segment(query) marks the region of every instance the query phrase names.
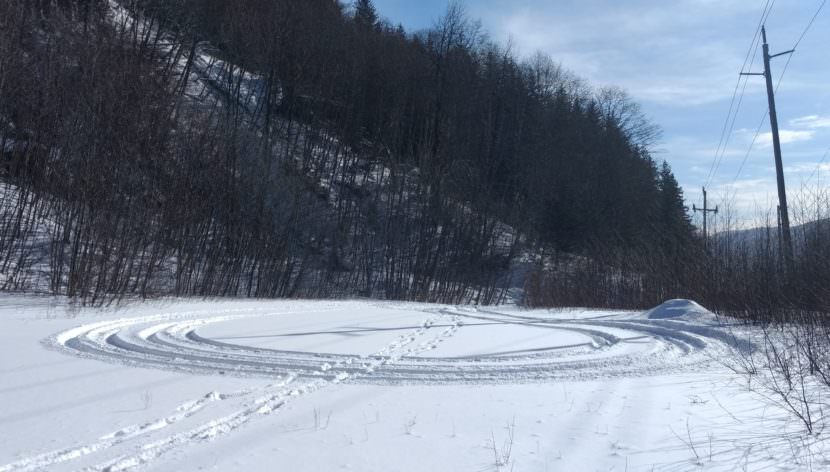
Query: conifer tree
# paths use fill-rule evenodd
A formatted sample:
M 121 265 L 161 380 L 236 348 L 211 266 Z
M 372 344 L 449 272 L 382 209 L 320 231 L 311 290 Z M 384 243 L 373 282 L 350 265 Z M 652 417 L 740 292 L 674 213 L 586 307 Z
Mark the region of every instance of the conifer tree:
M 378 15 L 372 0 L 357 0 L 355 3 L 355 20 L 358 25 L 365 28 L 375 28 L 378 22 Z
M 666 237 L 674 242 L 680 241 L 689 236 L 692 232 L 692 227 L 690 218 L 684 202 L 683 192 L 672 172 L 670 165 L 664 161 L 660 169 L 658 176 L 658 186 L 661 195 L 660 208 L 660 222 L 663 227 L 662 229 Z

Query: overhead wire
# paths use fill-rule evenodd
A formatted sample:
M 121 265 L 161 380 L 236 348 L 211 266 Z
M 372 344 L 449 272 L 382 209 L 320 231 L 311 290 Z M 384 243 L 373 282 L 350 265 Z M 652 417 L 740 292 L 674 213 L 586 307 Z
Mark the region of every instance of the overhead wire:
M 826 5 L 828 0 L 823 0 L 814 14 L 811 18 L 792 48 L 792 53 L 789 55 L 780 75 L 775 88 L 775 92 L 777 93 L 781 85 L 798 47 L 809 32 L 818 17 Z M 758 127 L 736 175 L 732 181 L 730 188 L 734 186 L 740 176 L 753 149 L 764 123 L 769 115 L 769 109 L 767 109 L 764 114 Z
M 829 147 L 822 157 L 809 177 L 805 181 L 805 183 L 809 183 L 819 172 L 822 166 L 827 160 L 830 155 L 830 149 Z
M 715 166 L 707 182 L 707 186 L 715 176 L 720 168 L 727 151 L 729 142 L 733 133 L 740 109 L 748 83 L 749 77 L 743 77 L 744 83 L 741 94 L 741 99 L 739 102 L 739 107 L 732 119 L 727 135 L 726 139 L 721 150 Z M 750 67 L 754 64 L 754 56 L 753 60 Z M 757 47 L 756 52 L 757 54 Z
M 743 77 L 739 74 L 735 88 L 732 97 L 728 113 L 723 126 L 720 138 L 706 181 L 705 185 L 709 185 L 719 167 L 724 155 L 738 115 L 740 111 L 748 81 L 747 78 Z M 742 73 L 746 71 L 748 64 L 751 69 L 757 55 L 757 50 L 760 45 L 761 29 L 771 13 L 776 0 L 766 0 L 763 10 L 750 45 L 740 71 Z M 744 79 L 744 84 L 741 88 L 741 80 Z M 740 90 L 740 99 L 738 96 Z

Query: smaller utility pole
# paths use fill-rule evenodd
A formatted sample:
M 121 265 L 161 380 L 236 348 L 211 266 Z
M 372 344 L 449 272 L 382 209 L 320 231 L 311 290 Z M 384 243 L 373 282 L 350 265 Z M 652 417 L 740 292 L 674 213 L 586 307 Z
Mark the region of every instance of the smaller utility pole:
M 713 209 L 708 207 L 708 203 L 707 192 L 705 187 L 703 187 L 703 196 L 704 204 L 703 208 L 698 208 L 693 204 L 693 210 L 695 213 L 699 212 L 703 212 L 703 228 L 704 240 L 708 247 L 708 214 L 710 213 L 717 214 L 719 210 L 717 206 Z

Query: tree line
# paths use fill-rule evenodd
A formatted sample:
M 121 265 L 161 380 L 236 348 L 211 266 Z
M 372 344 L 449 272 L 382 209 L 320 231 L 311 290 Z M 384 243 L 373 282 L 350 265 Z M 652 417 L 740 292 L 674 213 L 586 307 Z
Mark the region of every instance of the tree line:
M 241 2 L 213 0 L 47 1 L 0 4 L 0 131 L 4 180 L 0 249 L 1 282 L 6 289 L 38 288 L 95 302 L 125 296 L 184 295 L 274 297 L 362 296 L 429 301 L 493 303 L 502 300 L 511 285 L 514 261 L 535 259 L 544 270 L 555 264 L 574 272 L 582 260 L 609 261 L 627 253 L 650 254 L 663 275 L 646 282 L 665 294 L 684 281 L 676 266 L 699 245 L 685 210 L 681 191 L 668 165 L 655 162 L 650 151 L 660 133 L 625 92 L 615 88 L 597 90 L 542 54 L 523 59 L 508 46 L 498 45 L 454 3 L 432 28 L 413 33 L 383 21 L 369 0 L 346 5 L 330 0 L 252 0 Z M 543 271 L 535 279 L 537 293 L 555 293 Z

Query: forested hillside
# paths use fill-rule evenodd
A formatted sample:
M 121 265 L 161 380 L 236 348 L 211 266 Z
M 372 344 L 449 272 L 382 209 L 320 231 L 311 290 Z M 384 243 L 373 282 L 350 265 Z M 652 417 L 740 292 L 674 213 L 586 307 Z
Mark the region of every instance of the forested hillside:
M 54 1 L 0 3 L 0 140 L 3 152 L 0 251 L 0 283 L 6 290 L 39 289 L 95 302 L 125 295 L 203 295 L 269 297 L 363 296 L 453 302 L 496 302 L 515 281 L 510 271 L 517 261 L 614 264 L 607 254 L 649 254 L 633 267 L 667 293 L 680 284 L 682 262 L 696 246 L 680 189 L 667 164 L 657 165 L 650 153 L 660 133 L 622 89 L 595 89 L 547 56 L 526 57 L 494 41 L 456 4 L 428 31 L 410 32 L 382 21 L 369 0 L 350 5 L 330 0 L 148 0 L 115 2 L 70 0 Z

